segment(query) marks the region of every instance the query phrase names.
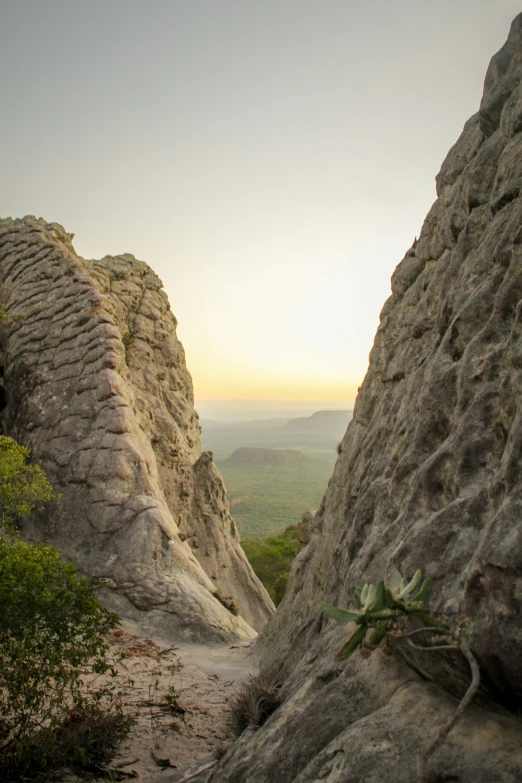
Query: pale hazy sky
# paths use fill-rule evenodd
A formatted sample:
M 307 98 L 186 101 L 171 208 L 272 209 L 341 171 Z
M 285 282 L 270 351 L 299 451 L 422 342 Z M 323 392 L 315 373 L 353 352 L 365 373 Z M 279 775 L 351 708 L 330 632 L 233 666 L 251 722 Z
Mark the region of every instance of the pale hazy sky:
M 478 109 L 487 62 L 505 41 L 511 20 L 522 8 L 513 0 L 64 0 L 0 0 L 1 128 L 2 149 L 0 217 L 33 214 L 58 222 L 76 234 L 75 247 L 85 258 L 128 252 L 148 262 L 162 279 L 177 318 L 197 398 L 246 398 L 336 400 L 350 404 L 364 374 L 382 304 L 388 296 L 391 272 L 409 247 L 435 197 L 434 177 L 467 118 Z

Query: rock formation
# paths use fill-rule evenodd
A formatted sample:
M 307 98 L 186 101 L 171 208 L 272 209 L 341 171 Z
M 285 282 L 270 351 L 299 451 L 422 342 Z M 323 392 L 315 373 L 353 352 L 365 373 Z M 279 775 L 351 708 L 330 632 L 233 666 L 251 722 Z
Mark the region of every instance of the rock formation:
M 317 513 L 315 509 L 311 508 L 303 513 L 298 528 L 298 539 L 300 543 L 300 549 L 304 548 L 311 540 L 315 517 L 316 513 Z
M 334 783 L 409 783 L 417 780 L 417 759 L 447 721 L 471 679 L 467 662 L 458 652 L 415 652 L 403 644 L 398 655 L 386 658 L 378 649 L 366 660 L 357 654 L 340 664 L 332 659 L 352 629 L 324 617 L 324 601 L 348 608 L 354 605 L 354 589 L 366 582 L 392 581 L 397 570 L 410 578 L 418 567 L 434 581 L 430 610 L 454 628 L 463 617 L 472 623 L 471 647 L 481 667 L 482 691 L 427 764 L 425 781 L 473 783 L 522 780 L 522 661 L 522 230 L 522 14 L 513 23 L 508 40 L 489 65 L 480 111 L 468 121 L 437 176 L 437 199 L 427 217 L 420 235 L 392 275 L 392 294 L 384 306 L 369 365 L 324 501 L 313 521 L 309 544 L 296 557 L 284 599 L 260 641 L 264 665 L 280 667 L 282 705 L 257 732 L 245 732 L 208 778 L 216 783 L 311 783 L 319 780 Z
M 31 448 L 34 459 L 43 466 L 62 499 L 23 529 L 25 535 L 48 540 L 79 565 L 84 573 L 104 580 L 104 598 L 117 612 L 137 619 L 143 627 L 154 627 L 167 637 L 213 640 L 252 637 L 274 611 L 269 597 L 253 573 L 241 549 L 236 527 L 229 513 L 223 484 L 209 452 L 201 453 L 198 417 L 194 410 L 191 379 L 186 368 L 183 349 L 175 334 L 176 323 L 160 281 L 147 265 L 128 254 L 87 262 L 76 255 L 69 236 L 61 226 L 28 216 L 22 220 L 0 220 L 0 296 L 11 317 L 4 326 L 4 395 L 2 417 L 3 431 Z

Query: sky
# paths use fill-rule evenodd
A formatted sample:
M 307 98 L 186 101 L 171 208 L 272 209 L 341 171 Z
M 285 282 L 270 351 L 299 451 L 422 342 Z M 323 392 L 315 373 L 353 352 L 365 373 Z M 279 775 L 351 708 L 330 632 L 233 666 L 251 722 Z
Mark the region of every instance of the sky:
M 381 308 L 390 292 L 390 275 L 414 240 L 435 197 L 434 177 L 467 118 L 478 110 L 487 63 L 505 41 L 512 20 L 522 9 L 516 0 L 186 0 L 1 0 L 0 87 L 2 96 L 0 217 L 35 214 L 75 232 L 75 250 L 87 259 L 128 252 L 149 263 L 162 279 L 176 317 L 195 389 L 196 407 L 236 403 L 253 409 L 351 407 L 365 372 Z

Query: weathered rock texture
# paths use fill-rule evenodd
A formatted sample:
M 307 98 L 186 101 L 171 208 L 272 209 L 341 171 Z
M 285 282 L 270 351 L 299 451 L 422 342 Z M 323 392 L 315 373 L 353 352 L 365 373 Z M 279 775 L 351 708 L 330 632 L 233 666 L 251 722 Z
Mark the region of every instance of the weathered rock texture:
M 0 295 L 11 317 L 3 338 L 6 405 L 2 413 L 3 431 L 29 446 L 63 498 L 25 530 L 25 534 L 46 538 L 79 564 L 85 574 L 106 579 L 106 599 L 121 612 L 140 617 L 142 624 L 157 626 L 169 637 L 220 639 L 253 636 L 252 628 L 261 628 L 272 612 L 271 602 L 243 555 L 235 525 L 229 514 L 224 488 L 210 453 L 201 453 L 198 419 L 193 407 L 192 384 L 175 330 L 176 322 L 158 277 L 144 263 L 127 254 L 89 262 L 78 257 L 63 227 L 30 217 L 20 220 L 0 220 Z
M 449 153 L 437 178 L 438 198 L 427 217 L 419 238 L 398 266 L 392 278 L 392 295 L 384 306 L 367 373 L 324 501 L 313 521 L 310 541 L 295 560 L 286 596 L 260 642 L 265 666 L 278 662 L 282 669 L 284 703 L 258 732 L 245 732 L 212 774 L 211 781 L 242 783 L 388 782 L 417 780 L 417 758 L 447 721 L 469 682 L 469 666 L 459 653 L 407 653 L 388 658 L 377 650 L 368 661 L 357 655 L 340 664 L 332 658 L 351 630 L 323 617 L 323 602 L 353 607 L 355 586 L 394 578 L 395 569 L 410 577 L 418 567 L 433 580 L 432 611 L 454 627 L 463 615 L 473 622 L 472 648 L 482 670 L 482 694 L 427 764 L 426 781 L 481 782 L 522 780 L 522 658 L 522 198 L 522 14 L 515 19 L 507 43 L 490 63 L 480 112 L 468 121 L 460 138 Z

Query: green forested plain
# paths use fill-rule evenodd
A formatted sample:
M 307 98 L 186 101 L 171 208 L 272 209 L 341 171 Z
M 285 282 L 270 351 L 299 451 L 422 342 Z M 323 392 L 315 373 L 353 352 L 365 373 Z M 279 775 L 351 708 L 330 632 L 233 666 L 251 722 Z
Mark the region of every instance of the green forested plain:
M 263 539 L 282 533 L 287 527 L 298 524 L 304 511 L 311 507 L 318 508 L 333 470 L 336 456 L 333 452 L 331 456 L 309 457 L 301 454 L 301 460 L 290 460 L 287 464 L 253 463 L 238 464 L 231 459 L 216 463 L 225 483 L 231 514 L 237 525 L 241 538 Z
M 256 447 L 240 447 L 226 460 L 218 461 L 217 465 L 225 482 L 231 513 L 238 527 L 242 546 L 254 571 L 265 587 L 276 605 L 282 600 L 292 561 L 299 550 L 297 525 L 306 509 L 319 507 L 333 469 L 337 454 L 333 451 L 320 456 L 309 456 L 298 450 L 272 449 Z

